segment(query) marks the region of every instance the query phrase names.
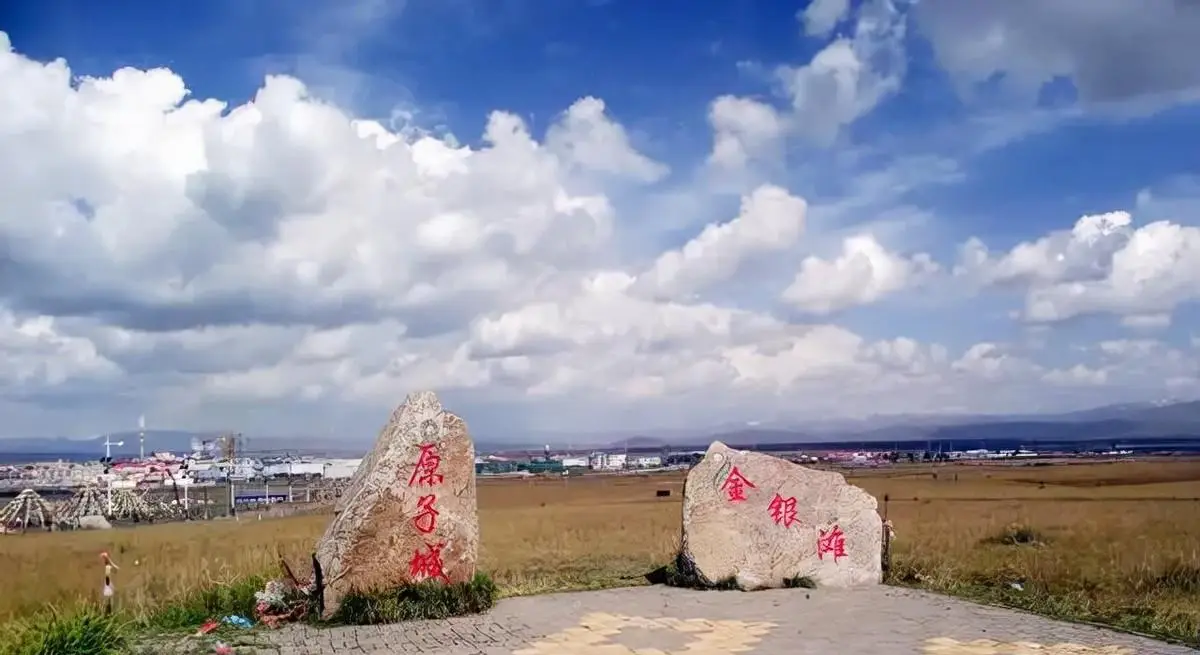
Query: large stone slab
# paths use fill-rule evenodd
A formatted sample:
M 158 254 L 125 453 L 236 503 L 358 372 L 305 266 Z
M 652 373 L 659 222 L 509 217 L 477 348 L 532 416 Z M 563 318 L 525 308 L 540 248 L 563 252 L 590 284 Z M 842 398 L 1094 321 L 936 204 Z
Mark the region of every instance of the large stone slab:
M 882 576 L 882 523 L 875 498 L 861 488 L 848 484 L 840 473 L 814 470 L 765 454 L 733 449 L 720 442 L 713 442 L 702 461 L 689 472 L 684 488 L 682 562 L 710 584 L 734 578 L 742 589 L 783 587 L 786 579 L 807 576 L 820 586 L 837 587 L 880 583 Z
M 479 538 L 473 443 L 463 419 L 444 410 L 434 392 L 413 393 L 396 409 L 381 432 L 371 452 L 365 457 L 336 505 L 335 515 L 315 550 L 324 576 L 325 616 L 332 616 L 349 590 L 387 589 L 431 579 L 449 583 L 469 581 L 476 572 Z

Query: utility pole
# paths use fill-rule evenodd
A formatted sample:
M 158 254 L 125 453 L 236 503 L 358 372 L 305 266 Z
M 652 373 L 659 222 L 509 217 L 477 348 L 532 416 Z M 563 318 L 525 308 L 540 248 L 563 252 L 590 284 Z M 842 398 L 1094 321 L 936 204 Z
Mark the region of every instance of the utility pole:
M 226 475 L 227 481 L 227 492 L 230 511 L 231 516 L 236 517 L 236 510 L 235 493 L 232 476 L 234 467 L 236 462 L 237 446 L 237 439 L 239 435 L 232 433 L 228 433 L 224 436 L 225 442 L 225 449 L 227 461 Z
M 105 481 L 106 502 L 107 516 L 113 515 L 112 485 L 111 462 L 112 464 L 111 451 L 111 446 L 123 446 L 123 441 L 112 442 L 109 435 L 107 433 L 104 438 L 105 454 L 105 473 L 104 477 Z

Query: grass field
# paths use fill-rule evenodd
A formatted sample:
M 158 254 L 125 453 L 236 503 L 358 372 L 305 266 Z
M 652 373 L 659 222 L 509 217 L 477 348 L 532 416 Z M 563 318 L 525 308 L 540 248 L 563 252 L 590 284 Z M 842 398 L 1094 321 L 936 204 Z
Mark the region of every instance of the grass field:
M 1140 631 L 1196 641 L 1200 619 L 1200 461 L 1165 461 L 1059 466 L 943 466 L 853 472 L 849 478 L 883 500 L 897 533 L 890 579 L 898 582 L 1014 605 L 1061 617 L 1105 622 Z M 483 565 L 507 595 L 641 583 L 641 575 L 672 558 L 679 535 L 681 475 L 534 480 L 482 480 L 479 493 Z M 159 525 L 126 530 L 0 537 L 0 570 L 5 571 L 6 593 L 0 595 L 0 621 L 33 612 L 51 603 L 64 608 L 98 598 L 104 574 L 97 553 L 107 549 L 120 567 L 115 580 L 119 604 L 134 613 L 143 612 L 207 586 L 232 584 L 248 576 L 273 572 L 281 555 L 296 563 L 305 562 L 326 522 L 325 515 L 290 518 Z M 655 497 L 657 489 L 672 489 L 671 497 Z

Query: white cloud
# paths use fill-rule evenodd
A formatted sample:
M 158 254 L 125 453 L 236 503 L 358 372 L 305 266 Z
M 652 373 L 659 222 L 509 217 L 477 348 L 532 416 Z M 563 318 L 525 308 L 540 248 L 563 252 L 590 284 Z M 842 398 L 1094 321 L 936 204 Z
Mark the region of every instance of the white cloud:
M 1069 386 L 1104 385 L 1107 381 L 1108 376 L 1106 370 L 1093 369 L 1081 364 L 1077 364 L 1067 369 L 1054 369 L 1046 372 L 1042 378 L 1046 381 L 1056 385 Z
M 1116 339 L 1102 341 L 1097 346 L 1099 350 L 1107 356 L 1121 358 L 1144 357 L 1156 353 L 1162 348 L 1162 344 L 1158 341 L 1142 339 Z
M 634 150 L 623 127 L 606 116 L 605 102 L 592 96 L 575 101 L 565 113 L 560 122 L 551 126 L 546 135 L 546 147 L 570 165 L 579 167 L 585 171 L 630 177 L 643 182 L 657 181 L 668 173 L 667 167 L 650 159 Z
M 1082 371 L 1090 371 L 1092 375 L 1080 375 L 1084 382 L 1091 378 L 1095 384 L 1105 384 L 1118 387 L 1142 397 L 1160 399 L 1171 396 L 1189 398 L 1200 392 L 1200 353 L 1186 347 L 1177 347 L 1161 340 L 1141 338 L 1105 340 L 1090 349 L 1097 352 L 1096 362 L 1089 366 L 1084 365 Z M 1105 376 L 1103 382 L 1094 382 L 1100 372 Z
M 506 427 L 482 426 L 510 437 L 532 428 L 696 427 L 769 415 L 786 417 L 1022 409 L 1059 375 L 1001 342 L 951 348 L 906 334 L 865 335 L 830 323 L 794 323 L 772 312 L 779 290 L 800 270 L 784 298 L 817 315 L 876 301 L 917 285 L 939 269 L 927 255 L 902 256 L 886 249 L 872 230 L 846 240 L 832 260 L 811 255 L 829 235 L 811 227 L 809 202 L 782 184 L 756 184 L 724 218 L 634 257 L 621 238 L 634 229 L 626 201 L 633 188 L 652 207 L 669 168 L 634 148 L 634 139 L 596 97 L 577 100 L 539 137 L 514 113 L 491 111 L 477 143 L 357 118 L 341 106 L 318 100 L 296 78 L 269 76 L 250 102 L 239 105 L 191 98 L 184 80 L 169 70 L 118 70 L 110 77 L 74 79 L 65 62 L 38 63 L 11 51 L 0 34 L 0 315 L 6 435 L 35 430 L 89 432 L 143 411 L 174 427 L 237 425 L 246 431 L 309 432 L 315 419 L 369 433 L 387 407 L 415 388 L 451 393 L 469 416 L 495 406 Z M 1025 284 L 1032 297 L 1080 281 L 1122 289 L 1125 277 L 1143 284 L 1134 317 L 1160 316 L 1188 296 L 1189 228 L 1140 228 L 1116 239 L 1088 236 L 1095 220 L 1043 245 L 995 258 L 980 246 L 966 267 L 985 284 Z M 902 32 L 889 3 L 875 2 L 857 15 L 854 32 L 803 93 L 830 93 L 835 106 L 821 124 L 839 130 L 897 70 L 836 68 L 887 54 Z M 745 164 L 788 128 L 778 111 L 730 96 L 712 104 L 711 120 L 731 140 L 713 158 Z M 1112 291 L 1052 303 L 1059 314 L 1110 307 Z M 915 182 L 896 177 L 851 181 L 882 195 Z M 724 211 L 699 201 L 675 204 L 707 219 Z M 1188 370 L 1173 368 L 1173 389 L 1187 388 Z M 1140 252 L 1158 257 L 1156 267 L 1127 261 Z M 1133 384 L 1104 367 L 1108 385 Z M 938 162 L 914 176 L 949 174 Z M 669 192 L 698 197 L 701 190 L 680 185 Z M 828 213 L 863 210 L 848 200 Z M 664 217 L 682 226 L 705 221 Z
M 0 382 L 5 394 L 22 395 L 81 382 L 107 381 L 117 378 L 121 372 L 115 364 L 100 353 L 91 341 L 60 331 L 54 318 L 47 316 L 19 317 L 7 311 L 0 311 Z
M 1081 217 L 1070 232 L 1056 232 L 1033 242 L 1024 242 L 996 258 L 978 238 L 968 241 L 961 250 L 957 273 L 974 278 L 988 285 L 1014 285 L 1027 289 L 1023 317 L 1028 321 L 1052 323 L 1090 314 L 1114 314 L 1122 317 L 1126 325 L 1137 327 L 1159 327 L 1167 325 L 1174 310 L 1183 303 L 1200 299 L 1200 228 L 1161 220 L 1132 229 L 1132 216 L 1126 212 Z
M 898 8 L 896 0 L 870 0 L 861 7 L 851 36 L 837 38 L 815 55 L 810 63 L 800 67 L 782 66 L 776 70 L 776 76 L 791 104 L 794 129 L 818 144 L 830 144 L 843 128 L 871 111 L 887 97 L 898 91 L 906 71 L 907 58 L 904 49 L 906 14 Z
M 1032 374 L 1036 375 L 1042 371 L 1040 367 L 1024 358 L 1008 351 L 1002 344 L 983 342 L 971 346 L 956 360 L 950 365 L 954 370 L 984 379 L 995 380 L 1010 378 L 1022 378 Z
M 720 167 L 735 169 L 744 167 L 754 158 L 762 157 L 778 144 L 779 138 L 785 133 L 786 125 L 777 111 L 770 105 L 748 98 L 724 95 L 714 100 L 709 109 L 709 121 L 714 131 L 714 144 L 708 162 Z
M 848 238 L 843 242 L 841 255 L 831 261 L 815 257 L 803 259 L 799 272 L 791 284 L 783 293 L 784 300 L 806 311 L 817 314 L 826 314 L 858 305 L 870 304 L 898 291 L 920 283 L 940 269 L 926 253 L 905 257 L 888 251 L 869 233 Z
M 870 112 L 886 98 L 898 91 L 906 71 L 905 39 L 908 0 L 867 0 L 851 12 L 847 0 L 819 0 L 798 15 L 810 36 L 825 36 L 840 21 L 853 12 L 853 23 L 848 35 L 840 36 L 824 46 L 806 65 L 780 65 L 773 70 L 773 77 L 781 96 L 791 106 L 784 112 L 755 99 L 726 96 L 719 97 L 710 108 L 709 119 L 714 131 L 714 145 L 708 162 L 724 169 L 739 169 L 755 159 L 768 158 L 781 149 L 781 139 L 790 135 L 799 135 L 818 145 L 831 145 L 843 128 Z
M 678 249 L 668 251 L 659 256 L 651 268 L 642 275 L 639 282 L 656 294 L 671 297 L 690 294 L 711 284 L 730 278 L 743 262 L 754 256 L 788 249 L 795 244 L 803 232 L 808 206 L 803 199 L 792 196 L 784 189 L 770 185 L 760 187 L 743 198 L 739 215 L 729 222 L 709 225 L 697 236 Z
M 807 8 L 797 13 L 797 18 L 803 23 L 806 34 L 810 36 L 824 36 L 830 33 L 840 21 L 844 19 L 850 10 L 850 0 L 814 0 Z

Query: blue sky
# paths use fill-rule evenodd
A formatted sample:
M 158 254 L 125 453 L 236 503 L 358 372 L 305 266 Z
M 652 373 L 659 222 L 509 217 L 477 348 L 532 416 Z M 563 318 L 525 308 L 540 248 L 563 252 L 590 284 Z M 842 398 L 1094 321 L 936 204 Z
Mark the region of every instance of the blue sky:
M 962 375 L 973 344 L 993 344 L 997 366 L 1027 365 L 1003 406 L 959 399 L 944 406 L 1001 411 L 1049 395 L 1062 407 L 1124 399 L 1200 393 L 1193 358 L 1200 255 L 1183 245 L 1200 225 L 1200 72 L 1199 10 L 1166 0 L 1041 3 L 932 0 L 821 0 L 817 3 L 738 0 L 493 0 L 218 1 L 202 3 L 44 1 L 3 9 L 0 24 L 21 61 L 66 60 L 74 76 L 109 77 L 119 68 L 170 69 L 197 100 L 216 98 L 235 108 L 254 100 L 268 75 L 292 75 L 347 119 L 373 119 L 413 142 L 427 133 L 483 152 L 490 112 L 510 112 L 564 167 L 558 187 L 577 197 L 602 197 L 612 207 L 613 236 L 601 249 L 506 260 L 509 271 L 570 261 L 570 276 L 554 279 L 545 269 L 517 287 L 539 292 L 453 296 L 439 316 L 380 309 L 384 299 L 403 296 L 416 277 L 381 285 L 347 302 L 372 316 L 353 326 L 311 316 L 320 303 L 222 321 L 180 326 L 174 347 L 203 358 L 192 340 L 235 324 L 281 328 L 274 316 L 297 316 L 286 329 L 378 329 L 379 321 L 429 322 L 438 340 L 394 345 L 446 359 L 479 346 L 481 325 L 521 325 L 513 343 L 551 328 L 521 322 L 538 302 L 570 308 L 583 301 L 558 294 L 599 271 L 625 270 L 656 303 L 742 310 L 779 323 L 780 333 L 752 331 L 706 347 L 727 367 L 743 349 L 791 340 L 815 325 L 838 326 L 865 341 L 856 361 L 880 355 L 869 344 L 904 339 L 948 349 L 941 365 Z M 111 343 L 113 331 L 145 331 L 147 324 L 106 311 L 64 310 L 63 290 L 38 294 L 13 284 L 4 297 L 15 330 L 44 315 L 69 337 L 87 340 L 134 400 L 195 424 L 221 406 L 230 419 L 272 424 L 289 403 L 315 398 L 344 410 L 428 380 L 490 416 L 507 402 L 544 403 L 538 382 L 564 385 L 585 367 L 580 336 L 569 353 L 538 348 L 505 354 L 508 374 L 488 359 L 475 382 L 401 374 L 364 397 L 337 395 L 318 382 L 286 389 L 250 414 L 219 396 L 195 406 L 158 395 L 161 382 L 135 378 Z M 654 266 L 663 253 L 684 252 L 708 224 L 730 223 L 746 197 L 768 184 L 807 202 L 800 232 L 769 232 L 795 242 L 776 247 L 743 235 L 705 252 L 736 264 L 687 264 L 705 283 L 685 283 Z M 669 405 L 676 424 L 700 391 L 667 392 L 673 380 L 698 379 L 657 360 L 623 362 L 619 379 L 643 372 L 656 392 L 624 409 L 632 426 Z M 619 164 L 575 163 L 550 134 L 587 97 L 602 99 L 604 124 L 581 121 L 563 144 L 616 124 L 621 141 L 603 154 Z M 1098 354 L 1101 342 L 1152 342 L 1177 366 L 1170 389 Z M 572 387 L 531 426 L 557 430 L 581 416 L 612 415 L 588 390 Z M 271 361 L 239 362 L 228 371 L 172 378 L 171 384 L 212 386 L 258 370 L 294 378 L 294 352 Z M 1128 211 L 1133 221 L 1096 242 L 1071 241 L 1066 234 L 1079 218 Z M 882 254 L 858 257 L 867 274 L 828 267 L 857 235 L 872 235 Z M 21 408 L 31 422 L 52 421 L 70 393 L 45 388 Z M 41 261 L 11 267 L 62 284 L 66 264 Z M 1035 390 L 1077 365 L 1088 389 Z M 722 134 L 734 136 L 746 159 L 720 162 L 714 149 Z M 122 259 L 111 252 L 92 261 L 92 272 L 125 276 Z M 674 341 L 673 362 L 707 361 L 702 346 Z M 224 227 L 249 208 L 247 195 L 210 219 Z M 971 237 L 986 245 L 989 256 L 969 267 L 961 253 Z M 815 259 L 805 292 L 781 293 L 810 258 Z M 461 201 L 438 195 L 438 202 L 495 225 L 505 217 L 466 210 Z M 354 265 L 325 252 L 309 264 L 348 272 Z M 258 308 L 269 291 L 220 287 Z M 720 98 L 743 100 L 740 113 L 716 123 Z M 451 264 L 427 264 L 430 289 L 449 279 Z M 1037 262 L 1009 250 L 1049 237 Z M 48 208 L 66 192 L 49 190 L 20 207 Z M 221 271 L 216 255 L 189 253 L 191 266 Z M 335 193 L 314 203 L 330 211 L 354 204 Z M 765 374 L 742 370 L 707 393 Z M 308 215 L 280 210 L 277 225 L 302 224 Z M 606 315 L 577 309 L 589 334 Z M 1138 232 L 1154 220 L 1167 220 L 1178 231 Z M 101 393 L 86 420 L 107 421 Z M 330 145 L 316 136 L 290 157 Z M 914 404 L 931 412 L 941 407 L 930 396 Z M 328 167 L 350 165 L 329 151 Z M 488 203 L 508 202 L 502 185 Z M 275 161 L 264 149 L 252 167 Z M 70 199 L 101 207 L 103 197 Z
M 660 160 L 686 164 L 704 154 L 711 140 L 705 121 L 707 103 L 725 93 L 771 97 L 771 84 L 759 69 L 808 61 L 829 39 L 803 37 L 795 16 L 808 3 L 703 0 L 645 3 L 626 0 L 551 2 L 533 0 L 380 2 L 379 17 L 361 25 L 332 8 L 336 3 L 313 3 L 311 12 L 277 1 L 190 3 L 126 2 L 119 9 L 71 0 L 51 0 L 12 9 L 5 25 L 20 51 L 36 59 L 66 58 L 78 74 L 103 75 L 121 67 L 169 67 L 185 79 L 193 95 L 241 102 L 253 96 L 265 73 L 308 73 L 328 97 L 351 105 L 359 114 L 385 118 L 396 108 L 418 111 L 417 121 L 429 127 L 446 126 L 465 143 L 476 142 L 487 112 L 500 108 L 524 116 L 538 132 L 575 99 L 592 94 L 605 100 L 613 114 L 635 133 L 640 149 Z M 963 161 L 965 180 L 924 200 L 937 210 L 966 217 L 953 236 L 995 236 L 1014 243 L 1033 230 L 1061 227 L 1070 217 L 1129 205 L 1138 191 L 1178 174 L 1200 171 L 1200 109 L 1184 105 L 1127 121 L 1085 116 Z M 844 142 L 867 145 L 880 141 L 895 154 L 927 153 L 961 157 L 960 140 L 971 118 L 1007 111 L 986 100 L 963 100 L 918 33 L 909 35 L 909 67 L 903 89 L 850 128 Z M 366 76 L 370 83 L 364 91 L 342 88 L 332 74 L 305 70 L 309 60 Z M 1034 106 L 1007 107 L 1015 122 L 1027 110 L 1054 106 L 1045 96 Z M 800 149 L 797 159 L 828 156 Z

